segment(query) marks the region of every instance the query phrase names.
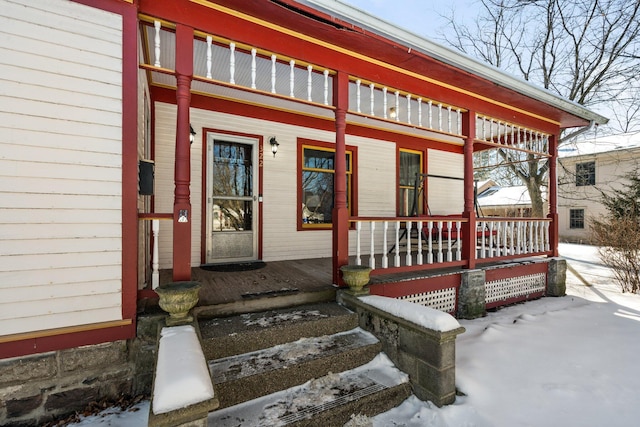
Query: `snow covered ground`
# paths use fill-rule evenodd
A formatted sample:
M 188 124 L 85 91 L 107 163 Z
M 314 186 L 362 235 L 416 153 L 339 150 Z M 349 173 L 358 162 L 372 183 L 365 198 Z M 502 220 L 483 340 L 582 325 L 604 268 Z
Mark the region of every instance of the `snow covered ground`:
M 547 298 L 499 310 L 481 319 L 459 322 L 468 330 L 457 338 L 457 388 L 466 395 L 458 397 L 455 404 L 440 408 L 412 397 L 395 409 L 371 419 L 359 417 L 349 425 L 381 427 L 403 426 L 407 427 L 430 426 L 434 427 L 599 426 L 615 427 L 636 425 L 640 412 L 636 394 L 640 389 L 640 365 L 637 361 L 640 354 L 640 295 L 621 294 L 609 270 L 601 264 L 594 247 L 562 244 L 559 251 L 591 286 L 587 286 L 573 273 L 567 273 L 567 296 L 562 298 Z M 138 411 L 126 412 L 113 411 L 87 418 L 74 426 L 92 426 L 96 425 L 126 427 L 146 426 L 149 402 L 138 405 Z

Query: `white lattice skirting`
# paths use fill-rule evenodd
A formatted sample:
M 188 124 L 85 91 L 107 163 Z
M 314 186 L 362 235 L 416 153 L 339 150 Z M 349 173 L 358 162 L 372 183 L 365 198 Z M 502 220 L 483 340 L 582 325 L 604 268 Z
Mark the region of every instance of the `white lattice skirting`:
M 545 291 L 546 285 L 546 273 L 537 273 L 534 274 L 511 278 L 506 278 L 485 283 L 485 293 L 486 303 L 490 303 L 520 296 L 528 295 L 532 293 Z
M 415 303 L 445 312 L 450 313 L 454 311 L 456 306 L 456 289 L 453 287 L 440 290 L 408 295 L 397 298 L 399 299 Z

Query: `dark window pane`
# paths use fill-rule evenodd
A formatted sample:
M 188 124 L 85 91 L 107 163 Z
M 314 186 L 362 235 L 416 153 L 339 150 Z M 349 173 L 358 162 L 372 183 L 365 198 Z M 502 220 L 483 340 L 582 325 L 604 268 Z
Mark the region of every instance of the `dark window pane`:
M 214 141 L 214 158 L 212 167 L 213 179 L 213 196 L 253 196 L 252 179 L 252 148 L 250 145 L 219 141 Z
M 416 178 L 416 174 L 421 173 L 421 158 L 420 154 L 408 152 L 400 151 L 400 186 L 414 186 Z
M 331 223 L 332 211 L 334 203 L 333 189 L 334 185 L 332 173 L 316 172 L 305 171 L 303 174 L 303 186 L 302 190 L 304 199 L 303 202 L 303 222 L 308 223 Z
M 334 152 L 330 151 L 319 150 L 309 149 L 304 149 L 304 167 L 311 169 L 317 169 L 334 170 L 334 160 L 335 156 Z
M 570 229 L 584 229 L 584 209 L 571 209 L 570 212 Z
M 595 162 L 587 162 L 583 163 L 576 163 L 576 186 L 582 186 L 595 185 Z

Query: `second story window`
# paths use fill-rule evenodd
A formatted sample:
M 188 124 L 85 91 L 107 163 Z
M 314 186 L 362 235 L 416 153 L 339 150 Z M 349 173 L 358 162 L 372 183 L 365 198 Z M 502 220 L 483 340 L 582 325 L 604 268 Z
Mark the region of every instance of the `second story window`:
M 595 185 L 595 160 L 590 162 L 578 163 L 576 165 L 576 186 L 586 186 Z

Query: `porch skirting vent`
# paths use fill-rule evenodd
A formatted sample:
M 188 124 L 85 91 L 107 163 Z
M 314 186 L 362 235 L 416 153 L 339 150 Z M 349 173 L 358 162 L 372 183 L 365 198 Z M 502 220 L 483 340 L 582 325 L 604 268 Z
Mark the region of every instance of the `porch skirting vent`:
M 533 293 L 546 291 L 546 273 L 537 273 L 513 278 L 506 278 L 488 282 L 485 283 L 485 287 L 486 303 L 490 303 L 528 295 Z
M 403 296 L 397 298 L 397 299 L 404 300 L 415 303 L 448 313 L 454 312 L 456 307 L 456 288 L 452 287 L 449 288 L 433 291 Z

